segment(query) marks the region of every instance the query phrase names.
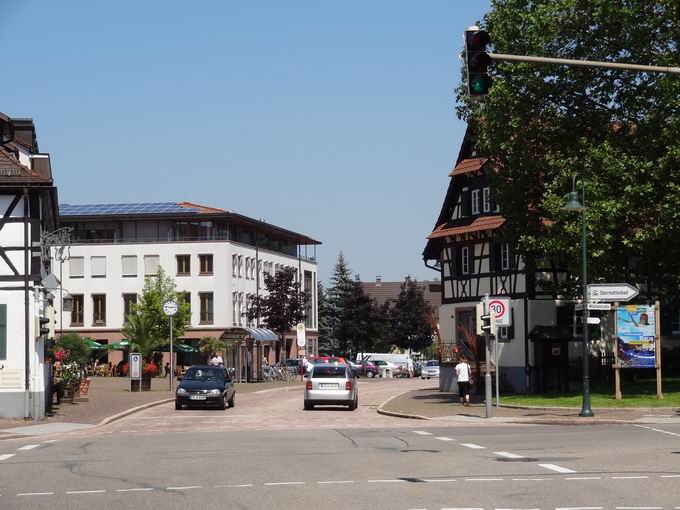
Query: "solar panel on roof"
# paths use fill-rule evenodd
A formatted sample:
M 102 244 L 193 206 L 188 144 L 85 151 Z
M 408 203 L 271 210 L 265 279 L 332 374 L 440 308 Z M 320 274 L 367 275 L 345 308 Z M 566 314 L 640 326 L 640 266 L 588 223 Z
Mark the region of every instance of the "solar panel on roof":
M 117 215 L 140 214 L 179 213 L 190 214 L 202 211 L 197 207 L 186 207 L 174 202 L 162 202 L 154 203 L 145 202 L 141 203 L 124 203 L 102 204 L 60 204 L 60 214 L 64 216 L 75 215 Z

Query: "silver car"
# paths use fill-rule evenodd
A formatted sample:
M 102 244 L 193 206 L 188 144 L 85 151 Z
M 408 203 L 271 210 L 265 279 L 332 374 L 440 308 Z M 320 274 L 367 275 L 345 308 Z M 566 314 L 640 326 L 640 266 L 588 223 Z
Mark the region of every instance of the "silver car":
M 439 362 L 436 360 L 428 360 L 422 368 L 421 375 L 421 379 L 439 378 L 440 373 Z
M 316 405 L 347 405 L 351 411 L 358 407 L 358 390 L 356 377 L 350 367 L 344 364 L 332 363 L 321 363 L 313 366 L 308 376 L 304 393 L 304 410 L 311 410 Z

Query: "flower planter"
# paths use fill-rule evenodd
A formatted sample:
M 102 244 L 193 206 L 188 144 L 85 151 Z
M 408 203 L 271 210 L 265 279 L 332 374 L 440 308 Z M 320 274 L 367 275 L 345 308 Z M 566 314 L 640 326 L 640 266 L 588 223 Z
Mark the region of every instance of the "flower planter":
M 141 391 L 151 391 L 151 382 L 152 376 L 149 374 L 142 374 L 142 378 L 141 381 L 136 379 L 131 380 L 131 391 L 140 391 L 140 383 L 141 385 Z

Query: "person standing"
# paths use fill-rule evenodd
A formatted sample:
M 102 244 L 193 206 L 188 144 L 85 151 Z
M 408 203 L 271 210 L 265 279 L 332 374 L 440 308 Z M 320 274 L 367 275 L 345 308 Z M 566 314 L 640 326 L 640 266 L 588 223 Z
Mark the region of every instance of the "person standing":
M 52 388 L 54 393 L 56 393 L 57 405 L 61 405 L 61 399 L 63 395 L 63 380 L 62 382 L 63 374 L 63 369 L 61 361 L 57 359 L 54 363 L 53 372 L 53 384 Z
M 414 365 L 413 361 L 409 356 L 407 359 L 406 365 L 407 363 L 408 379 L 412 379 L 414 375 Z
M 471 374 L 470 373 L 470 367 L 465 358 L 461 358 L 459 362 L 455 367 L 459 392 L 460 401 L 461 405 L 469 406 L 469 390 Z

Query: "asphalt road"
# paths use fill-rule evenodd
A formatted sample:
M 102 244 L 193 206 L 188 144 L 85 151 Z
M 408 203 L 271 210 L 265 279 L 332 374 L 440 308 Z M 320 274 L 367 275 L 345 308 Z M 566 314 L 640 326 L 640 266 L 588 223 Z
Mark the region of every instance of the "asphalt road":
M 680 508 L 680 424 L 655 425 L 543 426 L 530 425 L 442 426 L 441 422 L 427 422 L 379 416 L 375 412 L 376 401 L 420 383 L 416 381 L 382 381 L 360 385 L 363 406 L 356 412 L 332 409 L 302 412 L 299 389 L 243 395 L 234 409 L 223 411 L 179 411 L 165 405 L 96 429 L 57 436 L 8 440 L 0 442 L 0 508 L 34 509 L 150 508 L 307 509 L 438 509 L 445 508 L 516 509 L 651 510 Z

